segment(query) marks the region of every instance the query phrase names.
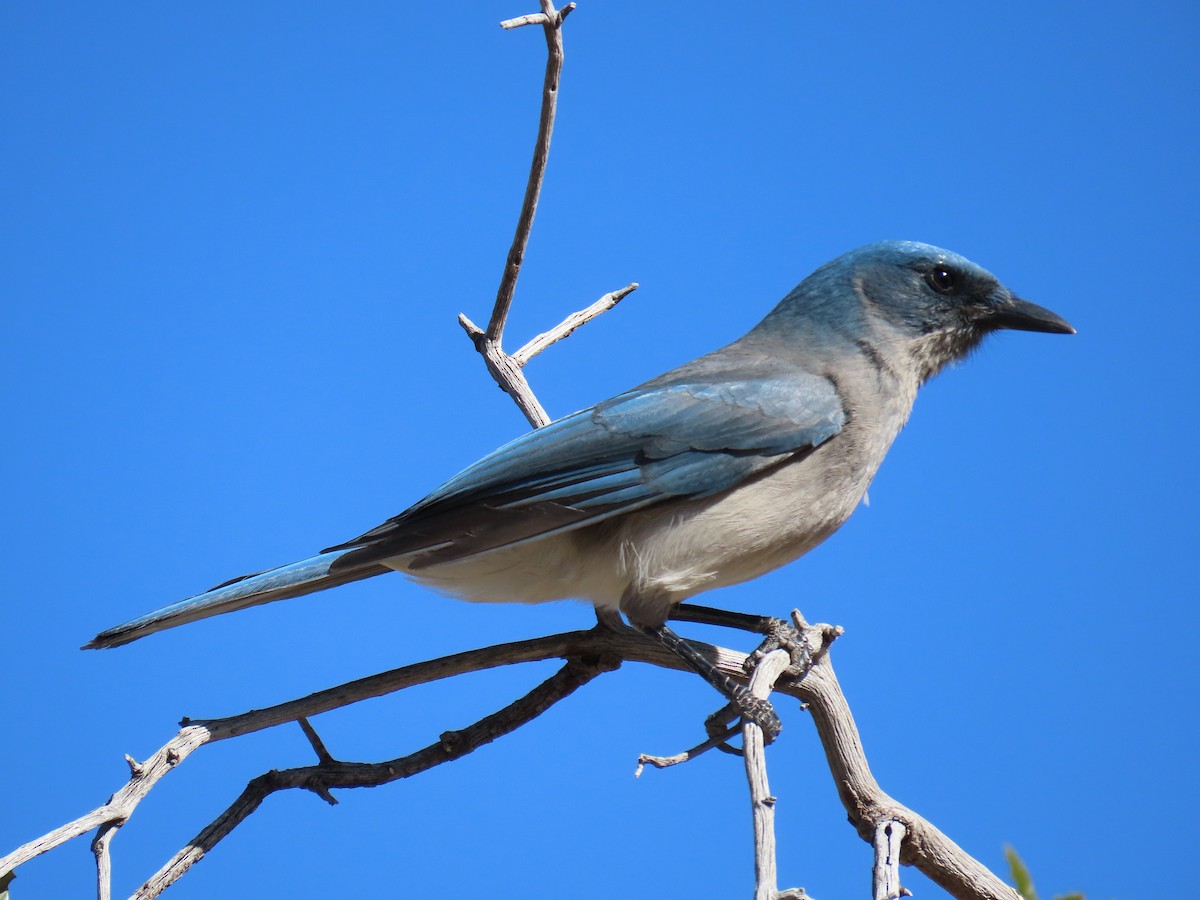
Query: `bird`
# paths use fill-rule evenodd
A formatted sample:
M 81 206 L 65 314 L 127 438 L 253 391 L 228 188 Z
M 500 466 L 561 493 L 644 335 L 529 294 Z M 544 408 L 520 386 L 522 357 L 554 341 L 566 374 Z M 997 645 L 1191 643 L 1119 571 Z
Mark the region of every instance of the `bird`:
M 97 634 L 84 649 L 116 647 L 169 628 L 247 607 L 294 597 L 393 571 L 446 594 L 470 601 L 535 603 L 574 598 L 625 616 L 631 625 L 657 638 L 699 671 L 706 663 L 665 624 L 679 603 L 706 591 L 752 579 L 801 557 L 836 531 L 859 505 L 887 452 L 909 417 L 920 386 L 1000 329 L 1069 334 L 1076 330 L 1058 314 L 1017 297 L 984 268 L 953 252 L 917 241 L 876 242 L 845 253 L 811 273 L 743 337 L 633 388 L 522 435 L 476 462 L 392 519 L 301 561 L 241 577 Z M 745 690 L 716 672 L 700 673 L 757 720 L 772 718 Z

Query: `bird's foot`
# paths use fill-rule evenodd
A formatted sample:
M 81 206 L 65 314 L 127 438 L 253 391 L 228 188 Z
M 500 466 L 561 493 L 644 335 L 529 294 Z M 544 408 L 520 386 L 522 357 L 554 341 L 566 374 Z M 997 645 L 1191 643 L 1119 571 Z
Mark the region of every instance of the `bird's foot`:
M 770 744 L 777 738 L 782 729 L 782 723 L 772 704 L 768 700 L 756 697 L 745 690 L 744 696 L 734 697 L 730 704 L 743 719 L 756 725 L 763 731 L 764 744 Z
M 814 662 L 813 646 L 802 631 L 794 625 L 778 618 L 763 619 L 767 625 L 764 629 L 765 638 L 760 644 L 746 659 L 744 667 L 748 675 L 752 673 L 754 668 L 761 659 L 775 650 L 782 649 L 788 652 L 791 661 L 786 673 L 791 678 L 803 678 Z
M 731 724 L 740 719 L 756 724 L 762 730 L 765 744 L 771 744 L 782 730 L 782 723 L 772 704 L 767 700 L 756 697 L 743 689 L 744 696 L 731 699 L 729 703 L 709 716 L 705 722 L 706 733 L 711 740 L 724 742 L 737 734 L 738 727 Z M 741 753 L 737 749 L 723 743 L 720 748 L 730 752 Z
M 641 630 L 654 637 L 664 646 L 723 695 L 731 701 L 728 707 L 710 717 L 706 726 L 711 737 L 718 737 L 726 728 L 713 725 L 723 713 L 729 716 L 723 721 L 726 726 L 736 716 L 740 716 L 758 725 L 763 730 L 765 743 L 771 743 L 782 730 L 782 723 L 770 702 L 754 696 L 746 687 L 718 668 L 715 663 L 665 625 L 649 627 L 642 626 Z

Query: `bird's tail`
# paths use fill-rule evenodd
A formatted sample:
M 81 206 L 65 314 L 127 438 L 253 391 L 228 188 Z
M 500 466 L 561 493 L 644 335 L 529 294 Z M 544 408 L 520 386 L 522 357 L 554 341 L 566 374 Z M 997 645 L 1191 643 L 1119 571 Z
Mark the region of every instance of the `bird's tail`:
M 204 592 L 102 632 L 85 645 L 83 649 L 96 649 L 116 647 L 154 633 L 201 619 L 273 601 L 291 598 L 391 571 L 378 563 L 343 566 L 331 573 L 331 565 L 348 551 L 341 550 L 326 553 L 288 565 L 231 580 Z

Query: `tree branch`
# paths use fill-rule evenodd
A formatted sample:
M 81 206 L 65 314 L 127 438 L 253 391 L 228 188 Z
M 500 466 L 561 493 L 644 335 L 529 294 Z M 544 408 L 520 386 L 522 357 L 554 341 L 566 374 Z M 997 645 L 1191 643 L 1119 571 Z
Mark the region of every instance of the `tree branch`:
M 97 894 L 98 900 L 111 900 L 111 859 L 109 847 L 120 825 L 114 822 L 110 822 L 100 827 L 92 843 L 92 849 L 96 859 L 97 871 Z
M 252 780 L 233 804 L 204 829 L 133 895 L 136 900 L 155 898 L 259 807 L 271 793 L 301 787 L 329 799 L 331 789 L 374 787 L 411 776 L 462 757 L 529 722 L 600 674 L 618 667 L 621 660 L 608 656 L 592 656 L 585 659 L 572 656 L 559 671 L 517 701 L 461 730 L 444 732 L 436 742 L 412 754 L 378 763 L 337 762 L 330 757 L 313 766 L 270 771 Z
M 661 769 L 685 763 L 714 748 L 729 749 L 724 746 L 728 740 L 736 734 L 737 729 L 733 728 L 726 732 L 714 735 L 698 745 L 688 750 L 669 756 L 652 755 L 643 753 L 639 755 L 634 777 L 640 777 L 647 763 Z
M 901 863 L 913 865 L 959 900 L 1020 900 L 1019 894 L 963 850 L 932 824 L 885 793 L 871 774 L 856 725 L 833 668 L 829 652 L 822 652 L 802 682 L 795 686 L 797 695 L 808 705 L 841 800 L 851 823 L 866 842 L 873 844 L 876 828 L 881 824 L 893 820 L 902 824 L 907 833 L 901 853 Z M 812 630 L 820 634 L 825 647 L 842 632 L 827 625 L 808 626 L 797 610 L 793 615 L 802 631 Z
M 508 29 L 539 23 L 544 31 L 548 50 L 538 131 L 526 188 L 515 232 L 487 327 L 482 330 L 464 314 L 459 314 L 459 322 L 483 358 L 489 372 L 500 387 L 510 396 L 533 427 L 540 427 L 550 423 L 550 417 L 537 399 L 521 368 L 536 354 L 609 309 L 639 286 L 635 283 L 605 295 L 584 310 L 574 313 L 553 329 L 537 336 L 511 356 L 502 348 L 502 338 L 531 231 L 545 175 L 556 112 L 559 86 L 564 58 L 564 50 L 561 27 L 566 17 L 576 7 L 573 2 L 556 11 L 551 0 L 540 0 L 542 12 L 502 21 L 501 26 Z
M 497 384 L 510 395 L 532 426 L 539 427 L 549 423 L 550 418 L 535 396 L 518 363 L 503 350 L 502 338 L 531 231 L 545 173 L 556 112 L 559 83 L 564 57 L 561 24 L 574 6 L 572 2 L 560 12 L 555 9 L 552 0 L 540 0 L 543 13 L 524 16 L 502 22 L 502 27 L 513 28 L 535 23 L 542 25 L 547 43 L 547 58 L 538 131 L 527 184 L 516 228 L 487 328 L 482 330 L 461 313 L 458 318 Z
M 504 665 L 554 658 L 574 659 L 627 660 L 688 672 L 679 660 L 655 642 L 631 631 L 615 632 L 603 626 L 483 648 L 394 669 L 276 705 L 230 717 L 197 721 L 184 720 L 182 730 L 142 764 L 131 763 L 131 778 L 107 803 L 0 858 L 1 874 L 80 835 L 109 824 L 122 826 L 157 782 L 201 746 L 305 718 L 422 683 Z M 803 640 L 818 647 L 810 671 L 799 676 L 787 671 L 776 683 L 774 692 L 804 700 L 812 715 L 843 805 L 862 838 L 872 844 L 877 825 L 894 819 L 908 830 L 901 861 L 915 866 L 960 900 L 1019 900 L 1019 895 L 924 819 L 883 792 L 871 775 L 855 723 L 832 667 L 828 646 L 842 631 L 829 625 L 809 625 L 795 612 Z M 361 786 L 364 773 L 380 771 L 379 766 L 412 766 L 405 758 L 379 764 L 325 763 L 293 771 L 287 778 L 300 780 L 317 772 L 331 777 L 321 782 L 333 787 Z M 197 839 L 227 834 L 270 792 L 252 784 L 225 817 L 213 823 Z M 696 648 L 729 676 L 745 680 L 746 653 L 694 641 Z M 187 847 L 169 865 L 175 878 L 194 860 Z M 734 613 L 728 616 L 734 627 L 744 627 L 746 616 Z M 711 611 L 710 623 L 721 624 L 719 611 Z M 314 783 L 281 785 L 313 787 Z M 420 753 L 445 752 L 428 748 Z
M 122 825 L 131 817 L 138 804 L 165 775 L 204 744 L 232 738 L 308 718 L 365 700 L 433 681 L 502 666 L 558 658 L 569 659 L 630 660 L 686 671 L 681 662 L 657 643 L 634 632 L 614 632 L 601 625 L 590 630 L 563 633 L 535 639 L 491 646 L 406 666 L 349 682 L 283 703 L 224 718 L 197 720 L 183 719 L 181 731 L 142 764 L 130 762 L 130 780 L 104 804 L 0 858 L 0 873 L 4 873 L 75 838 L 107 824 Z M 704 644 L 696 645 L 733 677 L 743 677 L 744 654 Z
M 0 860 L 0 874 L 8 872 L 28 861 L 72 839 L 109 823 L 121 825 L 127 821 L 140 802 L 159 781 L 184 759 L 210 739 L 207 729 L 197 726 L 185 727 L 157 752 L 140 765 L 140 771 L 134 773 L 127 784 L 113 795 L 108 802 L 80 817 L 20 847 Z
M 901 897 L 910 895 L 909 891 L 900 885 L 900 859 L 903 839 L 906 833 L 904 823 L 894 820 L 880 822 L 876 827 L 874 837 L 875 862 L 873 869 L 873 900 L 900 900 Z
M 764 734 L 760 726 L 748 719 L 743 724 L 743 754 L 750 795 L 754 836 L 756 885 L 755 900 L 775 900 L 778 895 L 774 811 L 776 799 L 770 792 L 766 768 Z M 748 687 L 754 696 L 764 700 L 769 696 L 775 683 L 792 662 L 787 650 L 777 649 L 758 660 Z
M 616 306 L 623 298 L 637 289 L 639 285 L 635 281 L 618 290 L 606 294 L 585 309 L 571 314 L 562 322 L 551 329 L 536 336 L 510 356 L 518 366 L 524 367 L 529 360 L 556 342 L 569 336 L 578 328 Z
M 564 48 L 560 26 L 576 4 L 570 3 L 561 11 L 555 10 L 552 0 L 540 0 L 542 14 L 539 18 L 542 25 L 547 45 L 547 61 L 543 85 L 542 101 L 538 132 L 525 193 L 515 233 L 507 258 L 491 317 L 486 332 L 486 338 L 489 343 L 500 344 L 504 328 L 514 295 L 516 283 L 529 239 L 547 165 L 551 139 L 556 113 L 559 84 L 564 60 Z M 522 17 L 524 25 L 532 22 L 534 17 Z

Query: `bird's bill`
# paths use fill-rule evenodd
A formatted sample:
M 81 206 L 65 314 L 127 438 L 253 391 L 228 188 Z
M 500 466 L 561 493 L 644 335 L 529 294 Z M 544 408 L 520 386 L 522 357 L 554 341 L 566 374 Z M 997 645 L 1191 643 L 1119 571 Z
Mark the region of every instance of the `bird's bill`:
M 988 319 L 988 325 L 994 328 L 1065 334 L 1076 334 L 1075 328 L 1064 319 L 1048 309 L 1013 296 L 995 304 L 993 313 Z

